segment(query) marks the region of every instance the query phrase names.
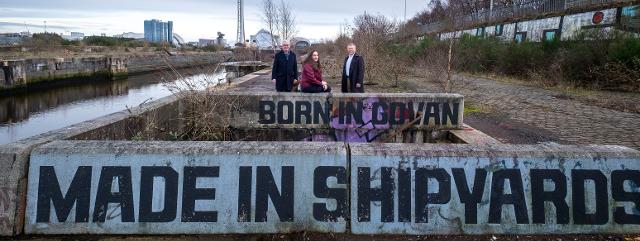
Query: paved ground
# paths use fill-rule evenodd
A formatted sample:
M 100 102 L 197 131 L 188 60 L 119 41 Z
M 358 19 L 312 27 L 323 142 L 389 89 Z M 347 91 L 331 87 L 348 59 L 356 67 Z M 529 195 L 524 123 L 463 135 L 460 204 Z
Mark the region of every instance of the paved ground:
M 465 123 L 488 134 L 505 143 L 528 144 L 551 141 L 566 144 L 574 144 L 587 145 L 592 144 L 621 145 L 640 149 L 640 93 L 633 93 L 581 91 L 563 91 L 532 86 L 525 83 L 502 81 L 479 77 L 459 76 L 454 84 L 454 92 L 464 94 L 466 104 Z M 367 92 L 441 92 L 438 83 L 428 81 L 424 78 L 407 77 L 398 89 L 383 85 L 367 86 Z M 243 91 L 274 91 L 269 76 L 265 75 L 238 86 Z M 338 80 L 328 80 L 334 90 L 341 90 Z
M 634 148 L 640 149 L 640 94 L 630 93 L 600 92 L 570 92 L 546 89 L 523 84 L 477 77 L 459 76 L 455 83 L 454 92 L 464 94 L 467 111 L 464 122 L 506 143 L 526 144 L 550 141 L 566 144 L 605 144 L 622 145 Z M 438 83 L 430 82 L 423 78 L 409 77 L 395 91 L 387 86 L 371 86 L 367 91 L 439 92 L 441 88 Z

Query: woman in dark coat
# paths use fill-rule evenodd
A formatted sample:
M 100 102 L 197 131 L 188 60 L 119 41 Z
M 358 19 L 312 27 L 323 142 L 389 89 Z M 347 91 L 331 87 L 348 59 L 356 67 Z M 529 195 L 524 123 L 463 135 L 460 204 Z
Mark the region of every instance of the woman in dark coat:
M 322 74 L 322 67 L 319 60 L 319 55 L 317 51 L 312 51 L 307 57 L 303 64 L 303 68 L 301 80 L 301 91 L 307 93 L 314 93 L 331 92 L 331 89 L 328 85 L 323 79 Z

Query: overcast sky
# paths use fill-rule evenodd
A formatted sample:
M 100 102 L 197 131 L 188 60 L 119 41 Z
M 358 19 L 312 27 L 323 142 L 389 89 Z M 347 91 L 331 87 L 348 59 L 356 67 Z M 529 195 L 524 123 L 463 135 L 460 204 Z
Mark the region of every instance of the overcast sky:
M 27 30 L 31 32 L 44 32 L 44 21 L 47 21 L 47 31 L 62 33 L 83 32 L 87 35 L 99 35 L 103 32 L 109 36 L 126 32 L 144 33 L 143 21 L 149 19 L 174 20 L 174 32 L 180 35 L 188 41 L 196 41 L 200 38 L 215 38 L 218 31 L 225 33 L 230 42 L 236 39 L 236 0 L 65 0 L 0 0 L 0 32 L 19 32 Z M 404 20 L 404 1 L 400 0 L 284 0 L 290 3 L 296 16 L 299 30 L 299 36 L 317 40 L 334 38 L 337 34 L 341 23 L 351 22 L 356 15 L 366 12 L 384 15 L 394 19 Z M 245 30 L 247 38 L 263 28 L 260 11 L 262 0 L 245 0 Z M 428 0 L 407 0 L 407 19 L 426 7 Z

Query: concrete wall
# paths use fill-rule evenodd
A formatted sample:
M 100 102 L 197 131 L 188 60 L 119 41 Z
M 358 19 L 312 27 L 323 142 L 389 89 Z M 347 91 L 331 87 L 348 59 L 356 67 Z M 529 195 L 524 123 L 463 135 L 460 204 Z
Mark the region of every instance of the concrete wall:
M 527 41 L 539 42 L 544 40 L 544 30 L 555 30 L 559 29 L 561 17 L 551 17 L 553 18 L 548 18 L 528 21 L 518 22 L 516 32 L 526 32 L 527 36 L 526 37 Z
M 612 30 L 616 22 L 617 13 L 617 9 L 607 9 L 605 10 L 588 12 L 570 15 L 564 17 L 562 29 L 563 29 L 562 39 L 565 40 L 571 39 L 576 37 L 581 30 L 585 30 L 589 31 L 589 29 L 593 30 L 602 31 L 601 33 L 607 33 Z M 593 17 L 596 12 L 600 12 L 604 14 L 603 22 L 597 23 L 592 23 Z
M 365 234 L 498 234 L 637 233 L 640 219 L 636 198 L 640 192 L 640 152 L 618 146 L 504 145 L 446 145 L 368 144 L 265 142 L 124 142 L 102 141 L 56 141 L 35 149 L 30 158 L 25 233 L 30 234 L 203 234 L 321 232 Z
M 26 233 L 62 234 L 77 233 L 156 233 L 173 234 L 196 233 L 284 233 L 304 231 L 327 232 L 345 232 L 347 222 L 344 218 L 336 222 L 314 222 L 314 203 L 325 203 L 327 199 L 320 197 L 312 198 L 317 189 L 313 185 L 315 180 L 322 177 L 323 167 L 346 167 L 346 150 L 342 143 L 310 143 L 300 146 L 290 143 L 242 143 L 180 142 L 171 144 L 166 142 L 98 142 L 69 141 L 48 144 L 33 152 L 30 165 L 33 172 L 29 177 L 35 181 L 29 184 Z M 54 217 L 47 224 L 36 218 L 39 208 L 45 208 L 45 203 L 37 201 L 38 192 L 45 183 L 34 180 L 45 180 L 42 168 L 63 160 L 72 161 L 66 166 L 57 165 L 53 168 L 62 188 L 67 190 L 79 166 L 92 166 L 92 176 L 83 181 L 90 183 L 105 174 L 103 166 L 121 166 L 131 170 L 131 190 L 136 197 L 131 196 L 134 220 L 148 219 L 150 223 L 136 221 L 132 223 L 120 222 L 121 217 L 128 221 L 128 211 L 109 205 L 108 209 L 91 208 L 91 217 L 102 212 L 105 222 L 97 221 L 83 224 L 72 218 L 65 223 Z M 141 183 L 141 176 L 137 174 L 168 163 L 170 172 L 180 173 L 172 180 L 165 179 L 153 183 L 151 187 Z M 176 210 L 162 217 L 139 215 L 137 210 L 154 208 L 156 212 L 162 208 Z M 91 201 L 101 198 L 96 194 L 99 185 L 92 185 Z M 91 160 L 84 158 L 82 152 L 93 145 Z M 328 188 L 343 188 L 344 184 L 329 180 Z M 63 152 L 69 148 L 78 150 L 67 159 Z M 144 201 L 141 193 L 152 194 L 150 202 Z M 84 211 L 80 210 L 70 212 L 71 218 Z M 267 197 L 275 205 L 267 205 Z M 189 185 L 188 179 L 196 180 Z M 122 192 L 128 187 L 120 186 Z M 246 203 L 246 208 L 237 208 Z
M 209 106 L 203 106 L 199 103 L 192 103 L 187 100 L 178 100 L 166 103 L 143 115 L 108 124 L 71 138 L 81 140 L 129 140 L 142 137 L 142 139 L 169 140 L 173 137 L 169 133 L 185 133 L 186 119 L 197 119 L 203 109 L 216 114 L 215 118 L 205 117 L 209 120 L 234 129 L 234 133 L 225 140 L 286 141 L 313 141 L 324 140 L 354 142 L 383 142 L 428 143 L 447 140 L 447 130 L 463 128 L 464 101 L 462 96 L 453 94 L 316 94 L 261 92 L 251 93 L 210 93 L 208 103 L 216 103 Z M 372 114 L 374 106 L 377 110 L 376 116 Z
M 72 78 L 95 76 L 111 76 L 127 73 L 126 63 L 126 59 L 109 57 L 85 57 L 81 58 L 70 58 L 40 59 L 26 59 L 23 64 L 26 78 L 26 85 L 50 80 Z
M 35 136 L 4 145 L 0 145 L 0 184 L 0 236 L 11 236 L 23 233 L 24 227 L 24 217 L 26 192 L 27 170 L 31 151 L 36 147 L 55 140 L 76 139 L 98 139 L 102 140 L 115 139 L 123 139 L 130 140 L 134 135 L 148 127 L 148 123 L 152 120 L 169 131 L 173 128 L 180 128 L 180 123 L 175 119 L 162 119 L 163 115 L 178 116 L 181 110 L 179 100 L 174 96 L 169 96 L 147 104 L 111 114 L 94 120 L 87 121 L 57 130 Z M 232 85 L 241 84 L 259 76 L 249 75 L 235 80 Z M 164 133 L 151 132 L 160 135 Z
M 0 235 L 4 236 L 18 234 L 23 232 L 23 222 L 24 218 L 27 171 L 31 150 L 36 147 L 55 140 L 62 140 L 76 137 L 81 138 L 90 136 L 92 132 L 94 138 L 97 133 L 103 133 L 104 137 L 108 137 L 113 135 L 113 133 L 104 133 L 105 126 L 110 126 L 120 124 L 118 133 L 128 134 L 123 127 L 125 124 L 134 121 L 139 123 L 146 118 L 152 118 L 156 116 L 154 111 L 167 104 L 175 102 L 175 97 L 170 96 L 144 106 L 132 108 L 130 111 L 125 111 L 114 113 L 98 119 L 84 122 L 58 130 L 46 133 L 4 145 L 0 145 L 0 187 Z
M 556 29 L 561 31 L 561 40 L 567 40 L 572 39 L 582 32 L 593 32 L 605 34 L 611 32 L 615 29 L 618 16 L 618 8 L 612 8 L 595 11 L 586 12 L 574 14 L 569 14 L 561 16 L 544 18 L 531 20 L 501 23 L 504 25 L 503 34 L 498 36 L 495 35 L 495 25 L 485 26 L 485 36 L 494 36 L 504 41 L 513 41 L 516 32 L 527 32 L 527 41 L 539 42 L 543 40 L 545 30 L 551 30 Z M 465 33 L 476 37 L 476 28 L 449 32 L 444 32 L 439 35 L 441 40 L 449 39 L 454 35 L 458 37 Z M 603 13 L 603 20 L 597 24 L 592 21 L 596 13 Z M 517 24 L 517 29 L 514 28 Z
M 196 54 L 181 54 L 169 56 L 164 54 L 151 56 L 134 56 L 130 58 L 127 66 L 129 73 L 141 73 L 153 71 L 161 69 L 165 69 L 169 68 L 169 64 L 173 68 L 181 68 L 201 66 L 212 65 L 224 62 L 233 56 L 232 52 L 223 51 L 223 52 Z
M 314 94 L 292 93 L 256 92 L 253 93 L 212 93 L 209 98 L 218 99 L 233 105 L 229 112 L 232 127 L 257 128 L 344 129 L 351 128 L 374 129 L 383 129 L 397 128 L 409 122 L 415 121 L 411 129 L 462 129 L 464 106 L 464 97 L 456 94 L 433 94 L 423 93 L 397 94 L 387 93 L 345 94 Z
M 637 198 L 622 198 L 628 192 L 637 195 L 640 191 L 640 177 L 639 152 L 626 148 L 611 146 L 594 146 L 580 147 L 551 144 L 543 145 L 434 145 L 388 144 L 382 145 L 350 144 L 351 200 L 352 232 L 356 234 L 575 234 L 602 233 L 637 233 L 640 227 L 640 209 Z
M 182 54 L 169 56 L 162 54 L 148 56 L 128 56 L 114 57 L 110 56 L 100 57 L 56 58 L 51 58 L 47 59 L 43 58 L 1 61 L 4 72 L 8 72 L 10 77 L 8 80 L 0 81 L 0 90 L 18 87 L 23 87 L 31 85 L 64 80 L 76 80 L 84 78 L 97 78 L 101 79 L 125 76 L 128 74 L 135 74 L 170 68 L 182 68 L 206 65 L 212 65 L 223 62 L 233 55 L 229 52 L 215 52 L 217 53 L 195 54 Z

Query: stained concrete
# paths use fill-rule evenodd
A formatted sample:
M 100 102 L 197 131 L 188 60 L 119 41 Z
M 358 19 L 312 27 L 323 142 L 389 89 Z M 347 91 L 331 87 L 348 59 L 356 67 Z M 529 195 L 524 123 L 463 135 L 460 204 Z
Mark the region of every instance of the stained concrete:
M 315 203 L 332 203 L 324 198 L 314 196 L 315 191 L 316 171 L 326 167 L 340 167 L 345 171 L 347 164 L 347 151 L 343 143 L 319 143 L 257 142 L 145 142 L 101 141 L 56 141 L 35 149 L 31 155 L 25 233 L 31 234 L 163 234 L 288 233 L 305 231 L 342 233 L 346 231 L 346 218 L 333 222 L 316 222 L 313 216 Z M 102 176 L 104 168 L 116 166 L 130 169 L 133 198 L 133 209 L 138 210 L 169 199 L 178 200 L 173 204 L 178 207 L 173 219 L 153 222 L 140 221 L 141 215 L 135 210 L 135 222 L 120 222 L 118 211 L 125 212 L 117 206 L 104 211 L 98 208 L 91 208 L 91 213 L 109 212 L 109 217 L 103 222 L 72 222 L 78 209 L 71 212 L 68 222 L 59 222 L 55 216 L 50 216 L 50 222 L 38 222 L 36 216 L 40 191 L 42 168 L 52 166 L 61 185 L 70 183 L 79 167 L 92 166 L 93 177 Z M 140 179 L 145 168 L 166 167 L 176 174 L 176 192 L 172 192 L 143 189 Z M 280 194 L 269 194 L 274 206 L 261 208 L 255 207 L 252 201 L 250 210 L 239 211 L 239 196 L 245 195 L 263 200 L 257 193 L 261 190 L 271 190 L 270 182 L 277 184 Z M 188 221 L 188 214 L 184 208 L 188 203 L 186 195 L 198 195 L 199 201 L 194 204 L 198 212 L 215 210 L 214 218 Z M 196 167 L 214 172 L 211 177 L 198 179 L 198 192 L 189 190 L 186 179 L 195 175 L 186 170 Z M 83 182 L 91 182 L 91 201 L 96 202 L 96 192 L 100 187 L 95 178 L 87 178 Z M 146 191 L 151 192 L 153 204 L 144 202 L 137 197 Z M 344 188 L 345 184 L 332 183 L 329 177 L 324 184 L 331 188 Z M 215 188 L 214 196 L 203 196 L 204 188 Z M 240 173 L 248 167 L 252 169 L 247 180 Z M 238 188 L 248 181 L 256 190 Z M 258 220 L 258 210 L 265 210 L 264 220 Z M 152 184 L 160 186 L 172 185 L 165 181 Z M 260 174 L 266 167 L 269 174 Z M 343 171 L 343 182 L 347 173 Z
M 73 139 L 80 140 L 90 139 L 113 140 L 129 139 L 135 135 L 151 121 L 157 121 L 161 127 L 180 128 L 179 120 L 168 118 L 179 116 L 181 110 L 179 98 L 175 96 L 169 96 L 159 100 L 125 110 L 49 132 L 45 133 L 4 145 L 0 145 L 0 184 L 0 236 L 11 236 L 23 233 L 27 172 L 31 150 L 36 147 L 57 140 Z M 236 86 L 259 76 L 253 75 L 234 80 L 231 86 Z
M 31 155 L 26 232 L 30 234 L 144 234 L 287 233 L 305 231 L 378 235 L 383 234 L 405 235 L 462 234 L 506 234 L 633 233 L 638 230 L 638 224 L 622 224 L 611 218 L 616 207 L 624 207 L 633 211 L 633 201 L 619 201 L 610 189 L 605 196 L 607 216 L 604 224 L 578 224 L 584 220 L 567 211 L 570 222 L 566 224 L 556 224 L 556 212 L 547 206 L 544 211 L 544 223 L 532 223 L 532 201 L 543 197 L 532 189 L 532 185 L 543 185 L 546 191 L 558 190 L 560 184 L 556 180 L 551 184 L 535 184 L 531 172 L 538 170 L 564 175 L 565 201 L 574 212 L 573 191 L 582 186 L 587 208 L 595 207 L 595 188 L 586 188 L 584 183 L 575 184 L 574 171 L 596 171 L 603 174 L 606 190 L 618 185 L 630 192 L 637 192 L 637 187 L 630 182 L 613 184 L 613 171 L 640 172 L 640 152 L 620 146 L 567 146 L 555 144 L 527 145 L 489 144 L 482 145 L 442 144 L 364 144 L 277 142 L 144 142 L 119 141 L 56 141 L 36 148 Z M 96 199 L 97 179 L 104 167 L 131 167 L 134 196 L 142 190 L 138 187 L 140 171 L 143 166 L 167 166 L 178 172 L 187 166 L 218 167 L 221 171 L 214 184 L 207 182 L 207 187 L 217 188 L 215 205 L 219 218 L 216 222 L 180 222 L 179 219 L 151 224 L 139 221 L 123 222 L 118 214 L 105 222 L 75 222 L 73 210 L 66 222 L 36 222 L 36 202 L 38 195 L 39 175 L 43 166 L 53 166 L 60 183 L 70 183 L 79 166 L 92 166 L 91 201 Z M 288 221 L 278 220 L 278 214 L 271 211 L 266 222 L 252 220 L 238 222 L 239 189 L 238 170 L 242 167 L 251 167 L 262 166 L 271 168 L 277 184 L 282 188 L 280 168 L 286 166 L 294 168 L 293 202 L 294 218 Z M 336 193 L 350 191 L 350 217 L 327 222 L 318 220 L 312 212 L 316 203 L 325 203 L 327 199 L 317 198 L 315 172 L 320 167 L 340 167 L 350 173 L 350 181 L 338 186 L 334 181 L 320 180 L 321 184 L 326 182 Z M 453 169 L 464 172 L 468 188 L 483 185 L 481 200 L 477 203 L 476 224 L 469 221 L 457 187 L 461 180 L 453 175 Z M 502 195 L 506 195 L 496 223 L 488 223 L 487 218 L 492 216 L 489 206 Z M 526 206 L 523 220 L 518 219 L 507 200 L 519 201 Z M 493 183 L 502 180 L 499 173 L 509 171 L 518 174 L 508 178 L 508 186 Z M 483 184 L 473 181 L 479 170 L 485 171 L 487 176 Z M 427 181 L 422 174 L 438 171 L 449 178 L 439 179 L 432 175 Z M 427 220 L 418 221 L 418 205 L 424 205 Z M 391 219 L 382 222 L 382 210 L 393 209 Z M 446 191 L 450 193 L 442 204 L 436 196 Z M 359 200 L 367 196 L 380 199 L 361 204 Z M 407 220 L 399 221 L 400 209 L 410 211 L 403 214 Z M 359 209 L 369 204 L 369 214 L 362 214 Z M 417 198 L 419 191 L 433 196 Z M 119 207 L 109 208 L 109 213 L 117 213 Z M 163 200 L 163 196 L 153 197 L 155 201 Z M 390 197 L 391 202 L 382 201 L 384 197 Z M 394 189 L 384 191 L 383 186 Z M 401 175 L 400 170 L 409 170 Z
M 228 102 L 236 111 L 229 111 L 229 117 L 233 127 L 242 128 L 266 128 L 323 129 L 357 128 L 370 129 L 381 128 L 385 129 L 398 128 L 404 124 L 404 120 L 411 122 L 417 117 L 417 121 L 409 128 L 422 130 L 431 129 L 462 129 L 464 110 L 464 97 L 456 94 L 408 93 L 339 93 L 320 94 L 298 93 L 254 92 L 248 92 L 240 90 L 227 93 L 213 92 L 209 98 L 216 98 Z M 262 112 L 261 104 L 265 102 L 273 103 L 275 110 L 271 109 L 273 113 L 274 123 L 268 123 L 260 116 Z M 313 110 L 309 110 L 311 119 L 306 118 L 297 110 L 299 102 L 304 102 L 310 104 Z M 354 116 L 363 118 L 361 123 L 356 123 L 355 119 L 351 120 L 350 113 L 348 109 L 351 104 L 355 109 L 358 105 L 362 105 L 362 113 L 354 112 Z M 314 115 L 329 110 L 330 121 L 316 121 L 317 117 Z M 444 105 L 458 118 L 454 120 L 440 121 L 446 117 Z M 372 124 L 372 118 L 375 114 L 379 120 L 385 117 L 389 120 L 382 123 Z M 430 111 L 435 113 L 436 118 L 426 118 Z M 391 123 L 391 118 L 402 120 L 400 124 Z M 291 111 L 286 107 L 280 108 L 281 104 L 291 104 Z M 377 103 L 385 104 L 377 107 L 376 114 L 372 110 Z M 390 104 L 402 104 L 401 108 L 392 108 Z M 430 104 L 439 105 L 434 109 L 429 109 Z M 346 120 L 337 117 L 341 115 L 347 115 Z M 288 120 L 288 115 L 296 120 Z
M 0 89 L 8 89 L 39 85 L 49 82 L 56 82 L 88 78 L 103 79 L 116 78 L 133 74 L 145 73 L 169 68 L 178 69 L 187 67 L 208 66 L 226 61 L 231 58 L 232 54 L 226 51 L 211 53 L 203 53 L 183 54 L 167 56 L 163 54 L 136 56 L 113 56 L 91 57 L 57 58 L 39 58 L 8 60 L 0 60 L 0 65 L 5 75 L 1 78 L 5 80 L 0 82 Z
M 126 123 L 132 116 L 143 115 L 148 112 L 161 106 L 175 101 L 174 97 L 166 97 L 146 106 L 134 108 L 130 111 L 123 111 L 114 113 L 98 119 L 84 122 L 61 129 L 42 134 L 15 142 L 0 146 L 0 183 L 0 235 L 15 235 L 22 232 L 25 204 L 25 200 L 27 167 L 29 163 L 30 154 L 32 149 L 40 145 L 56 140 L 62 140 L 76 137 L 80 138 L 84 137 L 88 137 L 86 133 L 99 133 L 101 128 L 112 125 L 118 125 L 118 123 Z M 106 133 L 102 136 L 114 135 L 114 133 Z
M 366 144 L 351 143 L 350 148 L 351 197 L 351 232 L 355 234 L 431 235 L 438 234 L 522 234 L 631 234 L 639 232 L 638 217 L 638 206 L 632 201 L 620 201 L 620 190 L 636 193 L 640 190 L 636 181 L 620 181 L 621 176 L 633 177 L 640 173 L 640 152 L 621 146 L 566 146 L 554 144 L 532 145 L 509 145 L 501 144 L 465 145 Z M 628 222 L 621 219 L 620 208 L 635 221 Z M 472 189 L 477 203 L 464 198 Z M 543 191 L 559 201 L 551 202 Z M 562 202 L 566 207 L 562 213 L 558 211 Z M 587 173 L 591 176 L 585 180 L 579 177 Z M 589 213 L 584 216 L 578 214 L 583 212 Z M 505 187 L 505 179 L 509 185 Z

